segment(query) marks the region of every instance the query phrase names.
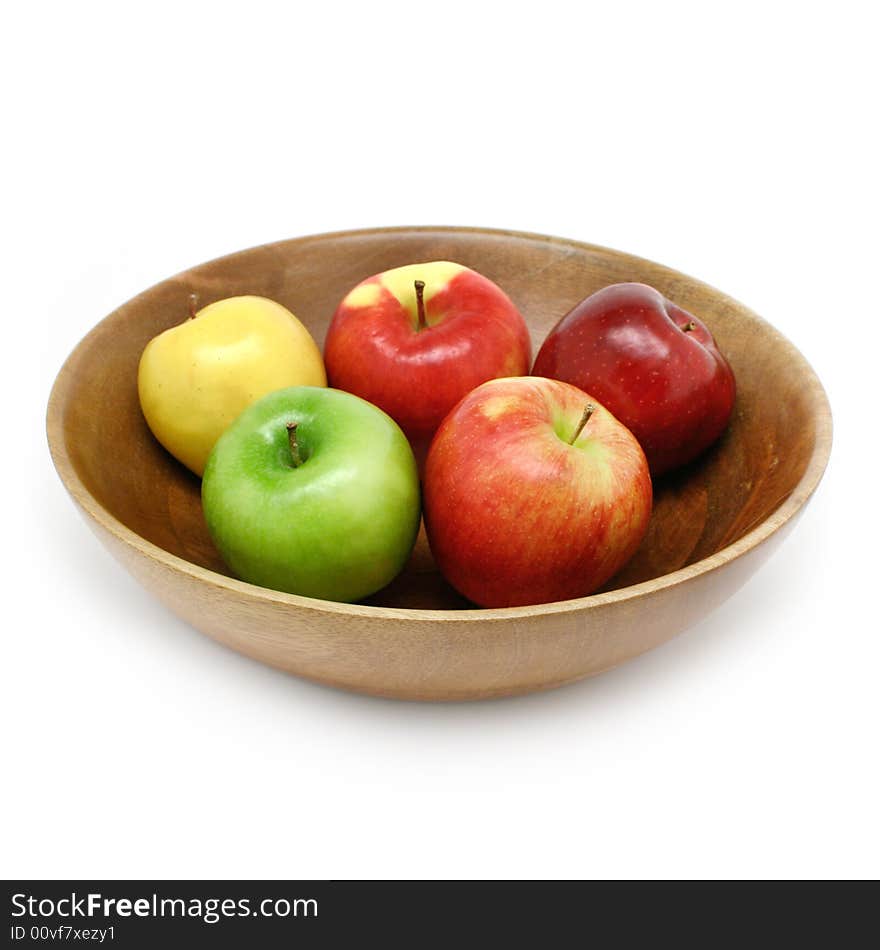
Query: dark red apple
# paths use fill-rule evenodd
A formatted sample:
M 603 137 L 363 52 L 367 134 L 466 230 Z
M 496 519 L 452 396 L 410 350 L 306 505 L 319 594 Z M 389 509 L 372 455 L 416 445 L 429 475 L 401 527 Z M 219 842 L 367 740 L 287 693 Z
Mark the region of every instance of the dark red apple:
M 523 317 L 503 291 L 488 278 L 459 264 L 444 260 L 399 267 L 366 279 L 349 292 L 337 308 L 326 337 L 324 356 L 330 385 L 355 394 L 380 407 L 398 423 L 420 456 L 445 415 L 465 394 L 489 378 L 527 375 L 531 360 L 531 342 Z
M 640 283 L 618 283 L 598 291 L 577 304 L 553 329 L 539 351 L 531 374 L 566 381 L 592 394 L 636 436 L 646 455 L 652 475 L 659 475 L 694 459 L 719 437 L 728 424 L 735 398 L 734 372 L 703 323 L 651 287 Z
M 423 509 L 430 548 L 445 578 L 463 595 L 483 607 L 508 607 L 572 599 L 588 595 L 616 573 L 634 553 L 647 529 L 652 503 L 652 487 L 645 456 L 632 434 L 590 396 L 570 385 L 550 379 L 521 377 L 488 381 L 467 395 L 445 419 L 430 446 L 423 479 Z

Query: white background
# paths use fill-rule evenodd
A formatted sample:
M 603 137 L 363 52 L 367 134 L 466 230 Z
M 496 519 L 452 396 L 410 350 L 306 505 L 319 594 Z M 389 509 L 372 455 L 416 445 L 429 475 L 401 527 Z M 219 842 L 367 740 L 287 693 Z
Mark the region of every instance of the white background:
M 31 3 L 6 16 L 0 58 L 6 139 L 2 154 L 4 610 L 2 840 L 0 871 L 12 877 L 876 876 L 880 871 L 878 825 L 877 425 L 878 250 L 877 54 L 866 3 L 796 4 L 616 3 L 251 3 Z M 139 588 L 89 534 L 60 485 L 45 448 L 44 413 L 51 382 L 69 350 L 102 316 L 148 285 L 202 260 L 259 243 L 333 229 L 416 223 L 482 225 L 544 232 L 621 248 L 696 275 L 747 303 L 794 340 L 827 386 L 835 416 L 835 446 L 827 476 L 790 540 L 735 598 L 679 640 L 598 679 L 542 695 L 480 704 L 418 705 L 353 696 L 285 676 L 227 651 L 181 623 Z

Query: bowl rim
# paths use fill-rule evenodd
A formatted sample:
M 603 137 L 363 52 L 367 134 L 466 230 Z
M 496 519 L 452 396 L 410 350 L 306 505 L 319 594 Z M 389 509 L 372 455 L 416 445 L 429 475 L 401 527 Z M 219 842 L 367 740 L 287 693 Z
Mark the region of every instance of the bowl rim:
M 733 298 L 702 281 L 651 260 L 600 245 L 525 231 L 467 226 L 400 226 L 322 232 L 263 244 L 226 254 L 188 268 L 149 287 L 104 317 L 76 344 L 57 374 L 48 401 L 46 419 L 47 438 L 52 460 L 66 490 L 85 514 L 116 539 L 139 554 L 208 585 L 262 601 L 322 613 L 396 621 L 419 619 L 433 622 L 522 620 L 550 614 L 576 613 L 633 599 L 643 595 L 684 584 L 726 565 L 762 544 L 800 512 L 821 481 L 830 456 L 833 424 L 828 396 L 811 365 L 795 346 L 770 323 Z M 509 608 L 423 609 L 334 602 L 285 593 L 254 585 L 207 569 L 165 550 L 134 532 L 103 507 L 80 480 L 67 450 L 62 425 L 63 409 L 69 397 L 76 360 L 105 322 L 167 281 L 179 279 L 196 269 L 217 264 L 245 253 L 312 242 L 362 236 L 435 233 L 481 235 L 550 244 L 610 256 L 653 268 L 670 278 L 681 278 L 708 291 L 762 325 L 804 370 L 815 405 L 815 441 L 811 457 L 798 483 L 773 512 L 738 539 L 713 554 L 677 570 L 637 584 L 576 599 Z

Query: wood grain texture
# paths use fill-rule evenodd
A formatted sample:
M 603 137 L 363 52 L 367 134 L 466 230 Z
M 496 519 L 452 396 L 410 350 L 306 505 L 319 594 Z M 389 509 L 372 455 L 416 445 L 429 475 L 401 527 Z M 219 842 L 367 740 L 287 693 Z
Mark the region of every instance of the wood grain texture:
M 146 588 L 192 625 L 241 652 L 281 669 L 345 688 L 401 698 L 464 699 L 506 695 L 550 687 L 606 670 L 669 639 L 702 617 L 740 587 L 785 534 L 821 479 L 831 448 L 831 417 L 826 395 L 809 365 L 787 340 L 744 306 L 698 281 L 664 267 L 616 251 L 537 235 L 485 230 L 428 227 L 374 230 L 308 237 L 252 249 L 201 265 L 151 288 L 107 317 L 78 345 L 59 373 L 49 403 L 47 426 L 52 457 L 65 486 L 100 539 Z M 363 605 L 340 605 L 269 591 L 232 579 L 208 537 L 199 501 L 199 480 L 158 446 L 142 419 L 136 389 L 137 360 L 149 339 L 186 318 L 189 293 L 198 293 L 200 306 L 234 294 L 263 294 L 291 308 L 321 343 L 337 303 L 352 286 L 373 273 L 414 261 L 452 258 L 499 282 L 524 313 L 536 350 L 553 324 L 584 296 L 614 281 L 644 281 L 707 323 L 735 370 L 739 393 L 730 429 L 718 444 L 694 464 L 655 482 L 655 507 L 647 538 L 631 562 L 597 595 L 566 603 L 501 610 L 476 610 L 452 590 L 437 572 L 422 534 L 405 573 Z

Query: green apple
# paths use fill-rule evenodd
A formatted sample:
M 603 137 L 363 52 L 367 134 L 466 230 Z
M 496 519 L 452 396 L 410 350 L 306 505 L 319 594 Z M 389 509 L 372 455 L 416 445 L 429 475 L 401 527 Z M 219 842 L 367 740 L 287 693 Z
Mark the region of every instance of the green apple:
M 380 409 L 352 394 L 332 389 L 303 386 L 279 390 L 266 396 L 245 410 L 218 440 L 208 460 L 202 484 L 203 507 L 209 531 L 226 564 L 243 580 L 265 587 L 310 597 L 348 602 L 368 596 L 388 584 L 401 571 L 413 547 L 420 522 L 420 496 L 416 464 L 408 442 L 397 424 Z

